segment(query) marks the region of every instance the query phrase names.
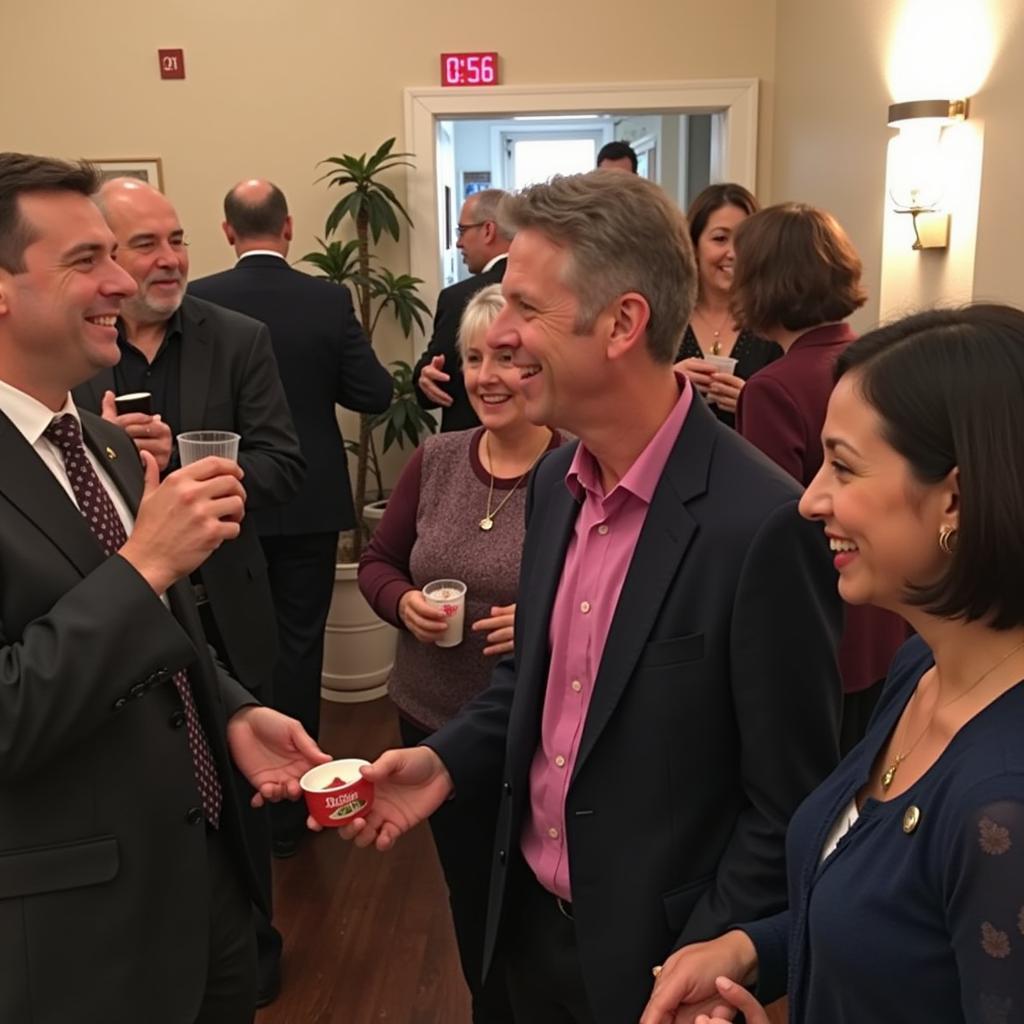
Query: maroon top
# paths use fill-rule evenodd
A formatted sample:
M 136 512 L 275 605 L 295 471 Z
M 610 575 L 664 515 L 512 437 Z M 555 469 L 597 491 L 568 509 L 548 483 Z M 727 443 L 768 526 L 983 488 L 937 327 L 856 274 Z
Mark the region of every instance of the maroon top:
M 737 408 L 737 431 L 806 487 L 823 464 L 823 451 L 820 437 L 833 384 L 835 363 L 839 355 L 857 337 L 846 322 L 814 328 L 797 337 L 784 357 L 763 368 L 751 378 L 741 392 Z M 845 627 L 837 653 L 845 692 L 858 692 L 885 678 L 895 652 L 908 636 L 907 626 L 899 616 L 869 605 L 845 606 Z
M 478 527 L 487 510 L 491 479 L 478 457 L 483 428 L 432 435 L 413 454 L 388 501 L 386 512 L 360 562 L 357 582 L 375 613 L 400 629 L 396 660 L 389 681 L 389 695 L 407 718 L 430 730 L 441 726 L 487 685 L 496 658 L 484 655 L 485 633 L 470 631 L 473 622 L 490 616 L 490 607 L 515 603 L 525 524 L 525 495 L 528 478 L 494 479 L 490 505 L 494 526 L 489 532 Z M 467 584 L 464 640 L 450 649 L 419 642 L 404 626 L 397 611 L 402 595 L 440 578 L 456 578 Z M 549 448 L 558 447 L 563 438 L 553 433 Z

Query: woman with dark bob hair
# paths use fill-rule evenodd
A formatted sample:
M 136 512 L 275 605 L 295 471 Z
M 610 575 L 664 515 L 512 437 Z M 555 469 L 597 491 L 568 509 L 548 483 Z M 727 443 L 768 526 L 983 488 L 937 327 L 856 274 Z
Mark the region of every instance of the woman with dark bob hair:
M 835 556 L 841 594 L 849 603 L 873 603 L 899 613 L 919 633 L 899 651 L 866 737 L 795 813 L 788 831 L 789 909 L 773 918 L 740 926 L 717 939 L 681 948 L 660 970 L 642 1024 L 671 1022 L 679 1006 L 701 1007 L 695 1020 L 719 1024 L 741 1010 L 750 1024 L 766 1024 L 762 1004 L 788 991 L 791 1022 L 981 1024 L 1024 1020 L 1024 522 L 1024 469 L 1017 454 L 1024 427 L 1024 312 L 1006 307 L 979 305 L 958 311 L 925 312 L 868 334 L 841 354 L 823 432 L 826 459 L 801 500 L 800 513 L 821 523 Z M 756 999 L 741 986 L 756 983 Z
M 735 259 L 733 240 L 738 226 L 759 209 L 756 199 L 746 188 L 733 182 L 709 185 L 692 202 L 686 215 L 698 268 L 698 296 L 677 355 L 677 366 L 706 398 L 720 420 L 730 427 L 735 425 L 736 403 L 747 379 L 767 364 L 782 356 L 782 348 L 735 322 L 730 305 Z M 731 374 L 713 364 L 719 357 L 737 360 Z
M 738 320 L 780 345 L 785 355 L 752 378 L 740 396 L 737 415 L 737 431 L 806 487 L 822 463 L 821 429 L 832 384 L 835 360 L 856 337 L 845 319 L 863 304 L 867 296 L 861 285 L 861 260 L 845 232 L 831 214 L 803 204 L 787 203 L 765 209 L 741 223 L 736 236 L 736 269 L 731 301 Z M 838 657 L 845 697 L 840 742 L 843 755 L 862 737 L 892 658 L 908 633 L 899 617 L 869 606 L 847 607 Z

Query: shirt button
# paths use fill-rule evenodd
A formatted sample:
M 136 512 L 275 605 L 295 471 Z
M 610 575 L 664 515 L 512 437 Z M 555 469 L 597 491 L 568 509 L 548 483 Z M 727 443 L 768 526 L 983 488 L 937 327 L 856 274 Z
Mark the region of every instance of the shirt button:
M 579 693 L 582 689 L 582 683 L 578 680 L 572 680 L 571 687 L 574 692 Z
M 597 528 L 599 535 L 603 536 L 608 534 L 609 530 L 608 525 L 602 524 Z
M 591 606 L 590 602 L 586 601 L 582 601 L 580 605 L 580 610 L 584 615 L 590 612 Z
M 565 766 L 566 760 L 564 756 L 560 755 L 557 755 L 554 760 L 555 765 L 560 768 Z
M 551 839 L 559 839 L 559 830 L 553 827 L 548 829 L 548 834 Z

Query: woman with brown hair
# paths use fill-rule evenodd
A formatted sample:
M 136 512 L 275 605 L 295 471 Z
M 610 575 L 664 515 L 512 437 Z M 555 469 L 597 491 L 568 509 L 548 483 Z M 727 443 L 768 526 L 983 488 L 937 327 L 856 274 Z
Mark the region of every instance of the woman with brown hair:
M 737 430 L 806 487 L 821 466 L 823 453 L 820 435 L 831 390 L 836 359 L 857 336 L 845 321 L 868 297 L 861 284 L 861 260 L 844 230 L 830 214 L 805 204 L 787 203 L 765 209 L 740 224 L 736 236 L 736 265 L 731 302 L 737 320 L 778 344 L 786 355 L 760 372 L 743 390 L 737 408 Z M 846 624 L 838 653 L 845 695 L 840 751 L 846 752 L 862 737 L 893 655 L 908 633 L 899 617 L 869 606 L 847 607 Z
M 734 427 L 736 403 L 745 381 L 764 366 L 781 357 L 782 351 L 775 343 L 758 336 L 749 329 L 736 323 L 729 305 L 735 259 L 733 240 L 738 225 L 758 210 L 757 200 L 745 187 L 733 183 L 710 185 L 694 199 L 687 212 L 687 219 L 698 266 L 698 292 L 697 301 L 677 355 L 677 365 L 705 397 L 722 422 Z M 737 360 L 732 373 L 723 372 L 713 364 L 719 357 Z

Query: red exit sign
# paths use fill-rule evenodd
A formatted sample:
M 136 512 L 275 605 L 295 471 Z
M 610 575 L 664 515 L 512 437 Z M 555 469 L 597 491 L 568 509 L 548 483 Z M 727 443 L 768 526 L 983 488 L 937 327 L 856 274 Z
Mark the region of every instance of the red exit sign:
M 185 70 L 183 49 L 158 49 L 158 55 L 161 79 L 185 79 Z
M 441 86 L 487 86 L 499 84 L 498 69 L 498 52 L 461 52 L 459 53 L 442 53 L 440 57 L 441 63 Z

